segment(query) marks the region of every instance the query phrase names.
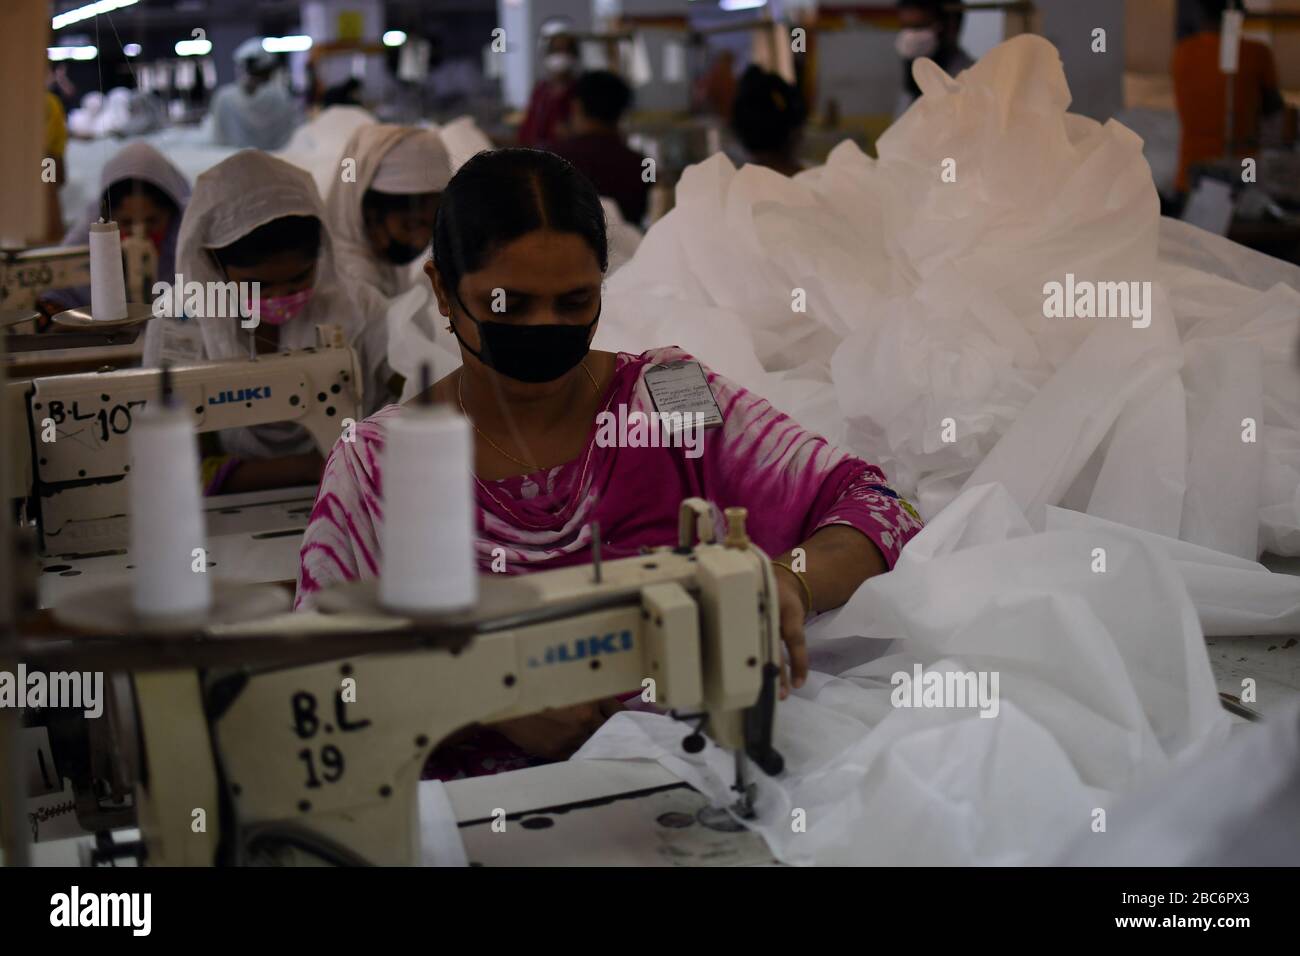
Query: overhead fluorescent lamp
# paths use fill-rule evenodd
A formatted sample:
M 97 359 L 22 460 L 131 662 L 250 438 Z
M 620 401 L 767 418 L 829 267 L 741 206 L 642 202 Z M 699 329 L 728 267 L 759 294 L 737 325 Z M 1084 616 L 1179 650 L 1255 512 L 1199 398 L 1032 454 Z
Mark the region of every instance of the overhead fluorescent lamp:
M 192 39 L 179 41 L 175 44 L 175 51 L 178 56 L 199 56 L 206 55 L 211 52 L 212 46 L 211 41 L 205 40 Z
M 767 5 L 767 0 L 720 0 L 720 9 L 724 11 L 736 11 L 760 8 Z
M 128 43 L 123 48 L 124 54 L 128 57 L 136 57 L 140 55 L 142 51 L 141 45 L 137 43 Z
M 407 34 L 399 30 L 391 30 L 384 33 L 382 37 L 382 41 L 385 46 L 394 47 L 400 46 L 407 41 Z
M 94 60 L 99 50 L 91 44 L 86 46 L 64 46 L 47 48 L 48 59 L 52 61 L 75 60 Z
M 58 30 L 64 27 L 95 16 L 133 5 L 140 0 L 97 0 L 97 2 L 90 3 L 61 14 L 55 15 L 52 19 L 52 29 Z
M 312 37 L 304 35 L 295 35 L 280 37 L 268 37 L 262 40 L 262 49 L 268 53 L 281 53 L 305 51 L 312 47 Z

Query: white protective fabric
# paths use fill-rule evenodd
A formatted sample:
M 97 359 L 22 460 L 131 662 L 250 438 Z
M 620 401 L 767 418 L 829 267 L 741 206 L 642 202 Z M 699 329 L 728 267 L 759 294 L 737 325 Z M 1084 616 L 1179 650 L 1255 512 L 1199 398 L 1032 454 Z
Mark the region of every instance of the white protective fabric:
M 787 863 L 976 864 L 1128 861 L 1089 842 L 1099 809 L 1115 824 L 1135 806 L 1151 816 L 1168 797 L 1179 815 L 1152 837 L 1169 859 L 1215 860 L 1256 805 L 1282 809 L 1295 784 L 1276 772 L 1233 802 L 1232 774 L 1194 768 L 1247 765 L 1221 750 L 1230 730 L 1209 666 L 1204 635 L 1288 634 L 1300 631 L 1300 580 L 1257 565 L 1259 550 L 1300 551 L 1300 295 L 1296 269 L 1161 218 L 1139 140 L 1116 122 L 1103 125 L 1065 112 L 1070 98 L 1056 51 L 1040 37 L 1019 37 L 999 46 L 955 80 L 925 62 L 915 71 L 924 96 L 880 141 L 877 162 L 842 143 L 823 166 L 790 178 L 716 157 L 685 171 L 674 210 L 649 230 L 633 260 L 610 280 L 596 347 L 632 350 L 673 341 L 805 423 L 884 467 L 899 492 L 915 495 L 928 522 L 891 573 L 866 581 L 846 605 L 809 625 L 811 679 L 778 708 L 776 744 L 787 760 L 780 778 L 757 777 L 757 830 Z M 682 752 L 683 724 L 641 711 L 615 716 L 578 752 L 578 758 L 655 760 L 723 805 L 734 801 L 732 757 L 711 745 L 694 757 Z M 1046 319 L 1044 284 L 1080 280 L 1151 282 L 1150 326 L 1137 329 L 1126 319 Z M 997 718 L 968 709 L 894 707 L 892 676 L 925 671 L 998 673 Z M 1204 834 L 1188 787 L 1203 779 L 1218 786 L 1221 830 Z M 1256 767 L 1295 759 L 1294 733 L 1255 737 L 1249 755 Z M 1295 812 L 1275 812 L 1237 862 L 1263 862 Z
M 416 128 L 410 134 L 399 138 L 382 156 L 369 187 L 380 192 L 401 195 L 441 192 L 446 186 L 452 174 L 450 156 L 439 135 L 432 130 Z
M 1266 723 L 1237 729 L 1228 745 L 1202 762 L 1188 766 L 1125 799 L 1107 821 L 1107 829 L 1092 828 L 1080 835 L 1056 862 L 1065 865 L 1168 867 L 1181 866 L 1295 866 L 1300 859 L 1300 707 L 1297 703 L 1272 716 Z
M 595 347 L 635 351 L 671 341 L 771 400 L 804 424 L 882 466 L 895 486 L 933 517 L 966 486 L 1003 483 L 1039 529 L 1048 505 L 1060 505 L 1255 561 L 1261 550 L 1300 551 L 1300 270 L 1159 217 L 1157 198 L 1138 138 L 1114 121 L 1104 124 L 1068 113 L 1069 93 L 1057 51 L 1042 37 L 1019 36 L 998 46 L 954 80 L 925 60 L 914 71 L 925 95 L 879 139 L 877 161 L 845 142 L 820 166 L 791 178 L 716 156 L 684 172 L 674 210 L 651 228 L 631 262 L 611 277 Z M 1044 285 L 1075 280 L 1151 282 L 1150 327 L 1136 328 L 1125 318 L 1046 318 Z
M 1035 533 L 1005 488 L 990 484 L 968 489 L 912 541 L 891 573 L 868 580 L 844 607 L 812 623 L 813 671 L 807 684 L 778 705 L 775 744 L 787 767 L 777 779 L 757 775 L 757 820 L 752 823 L 780 859 L 792 863 L 918 865 L 1029 864 L 1049 862 L 1092 823 L 1095 811 L 1210 751 L 1227 739 L 1230 719 L 1219 703 L 1195 609 L 1173 564 L 1147 541 L 1098 529 Z M 578 758 L 654 759 L 724 806 L 734 800 L 732 755 L 712 745 L 693 757 L 680 748 L 686 726 L 663 715 L 636 713 L 615 716 L 577 753 Z M 928 671 L 998 673 L 997 713 L 989 720 L 976 709 L 895 707 L 893 674 Z M 845 658 L 844 643 L 854 639 L 868 648 L 827 674 L 821 647 Z M 1107 574 L 1092 570 L 1093 548 L 1107 549 Z
M 139 135 L 159 128 L 165 121 L 164 110 L 159 100 L 142 92 L 117 86 L 105 95 L 97 92 L 86 94 L 79 107 L 71 110 L 67 118 L 68 129 L 74 136 L 96 138 Z
M 288 216 L 314 216 L 322 221 L 322 241 L 311 300 L 301 314 L 280 327 L 280 347 L 286 350 L 315 346 L 317 324 L 341 325 L 348 342 L 357 350 L 364 377 L 363 386 L 367 402 L 372 401 L 386 375 L 383 351 L 373 345 L 376 328 L 382 334 L 383 313 L 369 314 L 355 304 L 338 278 L 332 241 L 321 202 L 311 175 L 293 165 L 256 150 L 242 150 L 199 176 L 182 224 L 177 253 L 178 270 L 186 281 L 203 283 L 227 281 L 210 251 L 229 245 L 265 223 Z M 288 422 L 222 432 L 223 447 L 231 454 L 258 458 L 305 452 L 315 447 L 303 429 Z M 204 317 L 198 320 L 202 341 L 202 357 L 209 360 L 232 359 L 249 355 L 248 332 L 240 328 L 238 318 Z M 161 344 L 164 324 L 175 320 L 161 319 L 150 323 L 145 344 L 145 365 L 151 365 L 165 357 Z
M 608 251 L 608 260 L 607 277 L 613 274 L 634 257 L 643 235 L 638 228 L 625 220 L 615 200 L 607 197 L 601 197 L 601 203 L 606 216 Z

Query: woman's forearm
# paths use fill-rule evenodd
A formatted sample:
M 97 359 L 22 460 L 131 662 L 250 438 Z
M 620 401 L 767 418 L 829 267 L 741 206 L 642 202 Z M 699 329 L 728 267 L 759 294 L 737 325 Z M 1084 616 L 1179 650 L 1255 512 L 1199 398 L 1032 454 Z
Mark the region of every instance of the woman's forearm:
M 865 534 L 848 525 L 831 525 L 820 529 L 795 549 L 778 556 L 777 561 L 790 564 L 797 571 L 801 571 L 811 595 L 813 612 L 821 612 L 842 606 L 866 578 L 886 572 L 888 568 L 878 548 Z M 794 554 L 802 548 L 802 557 Z

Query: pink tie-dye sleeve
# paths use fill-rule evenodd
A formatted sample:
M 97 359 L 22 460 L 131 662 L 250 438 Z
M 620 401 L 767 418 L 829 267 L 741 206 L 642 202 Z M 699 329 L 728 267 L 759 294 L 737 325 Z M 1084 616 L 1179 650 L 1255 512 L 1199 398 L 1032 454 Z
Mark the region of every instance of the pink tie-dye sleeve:
M 749 533 L 761 548 L 775 555 L 796 546 L 822 527 L 847 524 L 865 534 L 877 547 L 891 570 L 905 543 L 923 527 L 915 508 L 890 487 L 882 470 L 831 445 L 827 440 L 807 430 L 759 396 L 714 373 L 706 373 L 723 415 L 723 426 L 705 431 L 703 460 L 711 495 L 718 506 L 740 505 L 747 508 Z
M 378 529 L 382 516 L 379 457 L 384 447 L 384 421 L 398 410 L 398 406 L 389 406 L 357 425 L 350 441 L 347 434 L 340 438 L 329 455 L 303 540 L 294 608 L 310 607 L 314 593 L 342 582 L 378 576 L 379 567 Z

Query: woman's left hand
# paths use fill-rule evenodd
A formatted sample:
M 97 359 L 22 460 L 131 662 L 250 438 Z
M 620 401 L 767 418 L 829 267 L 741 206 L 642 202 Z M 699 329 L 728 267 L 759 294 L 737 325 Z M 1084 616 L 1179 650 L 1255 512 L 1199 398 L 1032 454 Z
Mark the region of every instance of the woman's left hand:
M 778 594 L 781 637 L 787 651 L 788 662 L 782 661 L 780 699 L 784 700 L 789 696 L 792 670 L 794 688 L 801 687 L 805 682 L 809 668 L 804 629 L 804 623 L 807 613 L 803 587 L 794 572 L 780 566 L 774 566 Z

